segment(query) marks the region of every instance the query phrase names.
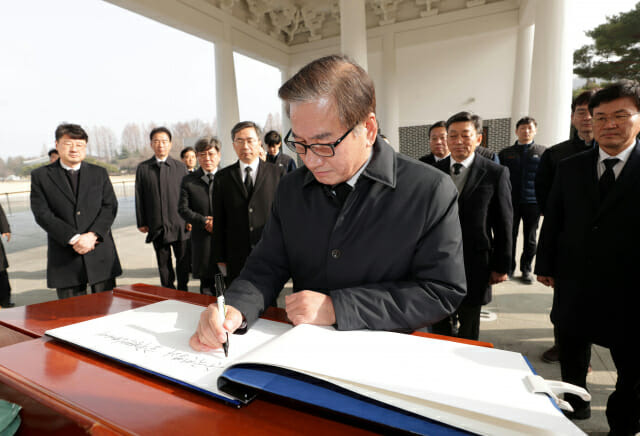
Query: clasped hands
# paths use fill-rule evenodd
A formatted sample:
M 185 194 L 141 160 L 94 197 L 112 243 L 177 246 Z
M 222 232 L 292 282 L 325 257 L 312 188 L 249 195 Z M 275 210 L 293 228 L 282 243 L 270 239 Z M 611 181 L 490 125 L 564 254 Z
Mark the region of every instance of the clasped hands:
M 201 315 L 196 331 L 190 339 L 189 344 L 195 351 L 209 351 L 220 348 L 226 340 L 226 332 L 234 333 L 243 324 L 243 316 L 241 312 L 231 305 L 226 305 L 226 316 L 224 322 L 220 323 L 217 306 L 211 303 Z M 285 297 L 286 312 L 289 319 L 294 325 L 304 324 L 325 325 L 333 325 L 336 321 L 334 308 L 331 298 L 327 295 L 319 292 L 304 290 Z
M 73 248 L 78 254 L 83 255 L 95 249 L 95 247 L 98 243 L 98 239 L 95 233 L 91 232 L 86 232 L 88 233 L 81 234 L 72 246 Z
M 205 219 L 205 230 L 210 233 L 212 233 L 213 229 L 213 217 L 211 216 L 206 216 Z

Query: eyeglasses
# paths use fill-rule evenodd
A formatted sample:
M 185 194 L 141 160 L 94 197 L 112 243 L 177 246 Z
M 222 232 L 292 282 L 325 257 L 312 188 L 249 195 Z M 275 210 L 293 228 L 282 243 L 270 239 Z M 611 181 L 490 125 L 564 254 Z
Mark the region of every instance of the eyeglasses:
M 598 125 L 603 125 L 607 124 L 609 120 L 615 123 L 616 125 L 623 124 L 629 120 L 632 117 L 640 113 L 639 111 L 635 113 L 622 113 L 610 116 L 600 115 L 593 118 L 593 122 Z
M 170 143 L 170 140 L 153 140 L 152 143 L 154 145 L 158 145 L 163 144 L 161 145 L 166 145 Z
M 201 152 L 198 152 L 196 157 L 204 159 L 208 158 L 213 160 L 218 154 L 218 152 L 216 151 L 205 151 Z
M 60 145 L 67 147 L 70 147 L 74 146 L 77 148 L 82 148 L 86 147 L 87 143 L 83 140 L 80 140 L 76 141 L 68 141 L 60 142 Z
M 323 157 L 331 157 L 335 155 L 335 148 L 353 131 L 356 126 L 354 126 L 346 132 L 346 133 L 333 143 L 329 144 L 305 144 L 291 140 L 290 136 L 293 130 L 289 130 L 284 140 L 285 144 L 293 151 L 299 155 L 306 155 L 308 149 L 318 156 Z
M 233 141 L 233 143 L 239 146 L 244 146 L 246 142 L 249 146 L 253 146 L 258 142 L 258 138 L 248 138 L 246 139 L 242 138 L 238 138 Z

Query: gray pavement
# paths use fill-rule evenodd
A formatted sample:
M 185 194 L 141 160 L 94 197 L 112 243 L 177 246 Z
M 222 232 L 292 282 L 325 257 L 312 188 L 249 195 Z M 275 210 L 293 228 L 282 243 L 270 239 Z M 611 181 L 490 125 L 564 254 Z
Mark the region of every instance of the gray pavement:
M 553 344 L 553 332 L 549 317 L 552 299 L 552 291 L 540 284 L 525 285 L 515 279 L 494 287 L 494 299 L 486 308 L 496 316 L 495 321 L 482 321 L 480 340 L 491 342 L 497 348 L 519 352 L 528 358 L 535 371 L 545 378 L 560 380 L 560 369 L 558 364 L 548 364 L 541 361 L 540 354 Z M 9 218 L 14 231 L 11 243 L 6 244 L 10 264 L 9 275 L 13 290 L 13 300 L 18 305 L 32 304 L 56 299 L 55 291 L 46 288 L 46 236 L 40 228 L 29 227 L 26 216 L 22 217 L 23 224 L 17 225 L 15 215 Z M 118 284 L 146 283 L 160 286 L 153 247 L 144 243 L 144 236 L 136 230 L 132 199 L 127 205 L 126 198 L 121 198 L 119 216 L 113 232 L 124 272 L 117 280 Z M 592 397 L 592 418 L 584 421 L 575 421 L 577 425 L 590 435 L 606 435 L 608 428 L 604 412 L 608 395 L 612 392 L 616 380 L 615 369 L 608 350 L 594 346 L 592 357 L 593 372 L 587 377 Z M 190 292 L 198 292 L 198 281 L 193 279 L 190 283 Z M 22 242 L 22 238 L 28 239 L 28 243 Z

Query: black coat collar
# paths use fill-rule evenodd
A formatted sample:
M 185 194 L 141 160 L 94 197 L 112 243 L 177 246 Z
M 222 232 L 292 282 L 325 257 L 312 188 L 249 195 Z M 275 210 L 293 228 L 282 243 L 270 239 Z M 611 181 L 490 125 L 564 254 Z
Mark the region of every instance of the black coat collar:
M 378 136 L 372 148 L 372 158 L 360 177 L 366 177 L 376 182 L 395 188 L 397 181 L 397 158 L 395 150 L 382 139 Z M 308 185 L 316 180 L 312 172 L 306 169 L 307 173 L 304 179 L 304 186 Z

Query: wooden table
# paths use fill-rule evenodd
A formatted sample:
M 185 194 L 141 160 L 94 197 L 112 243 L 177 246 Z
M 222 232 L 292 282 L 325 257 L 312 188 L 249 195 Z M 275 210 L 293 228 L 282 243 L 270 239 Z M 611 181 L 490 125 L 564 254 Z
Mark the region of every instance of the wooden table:
M 139 307 L 167 299 L 175 299 L 205 306 L 215 301 L 214 297 L 138 284 L 120 287 L 108 292 L 8 309 L 0 312 L 0 398 L 22 405 L 20 435 L 51 434 L 69 435 L 89 433 L 99 435 L 126 434 L 152 435 L 245 434 L 344 434 L 357 435 L 391 431 L 383 427 L 263 395 L 245 407 L 238 409 L 199 393 L 99 356 L 44 337 L 47 330 Z M 271 307 L 265 314 L 266 318 L 286 322 L 285 311 Z M 439 337 L 435 335 L 419 334 L 423 336 Z
M 89 433 L 99 435 L 126 434 L 153 435 L 244 434 L 372 434 L 360 426 L 368 424 L 339 422 L 332 416 L 315 411 L 292 408 L 270 398 L 260 398 L 243 408 L 237 409 L 199 393 L 117 363 L 43 337 L 46 330 L 142 306 L 170 298 L 205 305 L 214 301 L 213 297 L 142 285 L 120 287 L 109 292 L 9 309 L 0 311 L 0 335 L 8 345 L 0 349 L 0 398 L 22 405 L 20 434 L 52 434 L 69 435 Z M 267 314 L 270 319 L 283 319 L 282 311 L 270 310 Z

